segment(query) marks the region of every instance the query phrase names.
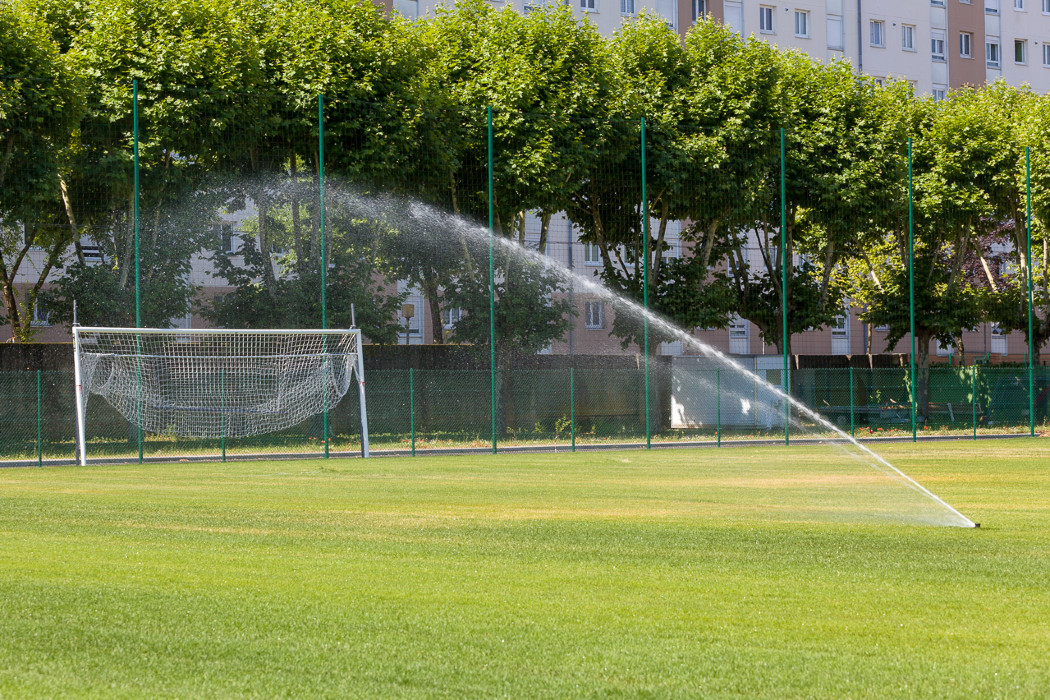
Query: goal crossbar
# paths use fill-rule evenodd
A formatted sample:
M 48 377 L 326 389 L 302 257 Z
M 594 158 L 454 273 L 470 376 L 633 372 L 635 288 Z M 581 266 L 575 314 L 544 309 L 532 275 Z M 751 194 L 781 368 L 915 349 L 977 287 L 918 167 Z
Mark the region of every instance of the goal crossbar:
M 242 437 L 283 430 L 336 407 L 355 378 L 357 382 L 361 424 L 362 456 L 369 455 L 361 333 L 360 329 L 262 329 L 258 330 L 123 328 L 73 326 L 79 463 L 86 464 L 86 408 L 91 394 L 99 394 L 126 419 L 143 430 L 196 438 Z

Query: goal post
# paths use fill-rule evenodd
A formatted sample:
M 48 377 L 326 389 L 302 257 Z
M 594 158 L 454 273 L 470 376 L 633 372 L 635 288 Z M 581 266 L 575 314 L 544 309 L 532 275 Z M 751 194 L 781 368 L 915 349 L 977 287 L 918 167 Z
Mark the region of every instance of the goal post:
M 128 421 L 145 431 L 195 438 L 237 438 L 281 431 L 334 408 L 344 397 L 355 379 L 358 386 L 362 456 L 369 456 L 363 360 L 360 329 L 332 330 L 301 329 L 271 330 L 116 328 L 74 326 L 74 369 L 79 463 L 86 466 L 86 409 L 92 394 L 101 396 Z

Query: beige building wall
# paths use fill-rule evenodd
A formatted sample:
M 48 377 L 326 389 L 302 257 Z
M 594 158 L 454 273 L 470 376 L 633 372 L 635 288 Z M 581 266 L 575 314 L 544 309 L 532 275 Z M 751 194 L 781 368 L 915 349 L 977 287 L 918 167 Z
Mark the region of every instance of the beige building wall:
M 980 0 L 947 0 L 947 29 L 948 39 L 946 47 L 948 60 L 949 87 L 953 89 L 986 84 L 985 45 L 986 28 L 984 3 Z

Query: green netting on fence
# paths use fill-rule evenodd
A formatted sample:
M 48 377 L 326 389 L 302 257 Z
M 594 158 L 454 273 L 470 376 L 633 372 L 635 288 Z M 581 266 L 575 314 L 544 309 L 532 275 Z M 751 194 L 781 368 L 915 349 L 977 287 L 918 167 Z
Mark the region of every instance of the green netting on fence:
M 496 444 L 500 449 L 587 449 L 615 445 L 646 444 L 645 369 L 561 368 L 498 372 Z M 366 375 L 371 448 L 377 454 L 491 449 L 489 370 L 375 370 Z M 766 382 L 776 386 L 780 370 L 758 371 L 760 378 L 733 370 L 700 368 L 688 362 L 660 362 L 650 367 L 650 427 L 652 444 L 726 444 L 757 440 L 783 442 L 783 399 Z M 796 369 L 792 374 L 793 397 L 799 402 L 791 411 L 791 439 L 911 438 L 909 368 Z M 918 436 L 952 436 L 962 438 L 1027 433 L 1030 425 L 1027 369 L 966 366 L 930 370 L 930 403 L 919 410 Z M 0 418 L 0 461 L 13 464 L 71 463 L 75 457 L 73 378 L 68 372 L 8 372 L 0 374 L 0 398 L 9 409 Z M 143 459 L 211 458 L 217 460 L 264 456 L 323 456 L 325 422 L 318 416 L 279 433 L 242 439 L 189 440 L 172 435 L 147 434 L 143 444 Z M 89 404 L 94 414 L 86 437 L 89 461 L 138 459 L 138 429 L 96 397 Z M 357 396 L 347 396 L 328 416 L 330 454 L 359 455 L 361 447 Z M 1047 426 L 1050 372 L 1043 368 L 1035 378 L 1036 427 Z

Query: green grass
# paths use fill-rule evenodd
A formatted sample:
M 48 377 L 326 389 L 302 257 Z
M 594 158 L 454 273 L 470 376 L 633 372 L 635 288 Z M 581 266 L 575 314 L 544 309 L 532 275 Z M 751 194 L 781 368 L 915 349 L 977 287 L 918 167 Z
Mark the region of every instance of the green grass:
M 909 492 L 828 448 L 743 448 L 595 453 L 19 469 L 0 470 L 0 697 L 104 696 L 551 697 L 1046 697 L 1050 682 L 1050 439 L 881 445 L 881 453 L 983 526 L 980 530 L 934 526 L 892 518 L 892 504 L 921 517 Z

